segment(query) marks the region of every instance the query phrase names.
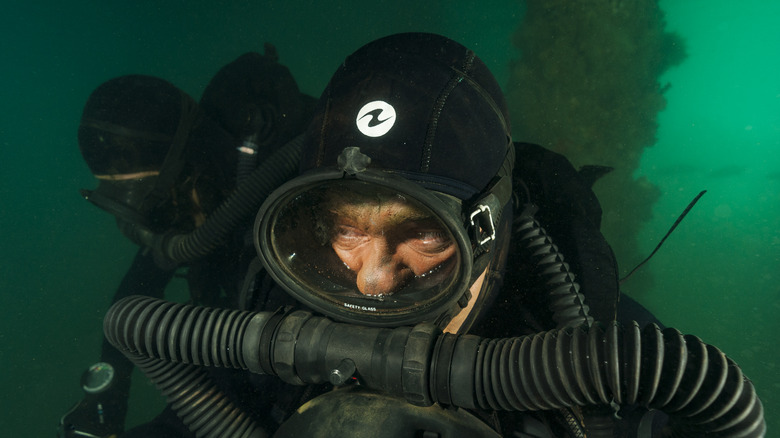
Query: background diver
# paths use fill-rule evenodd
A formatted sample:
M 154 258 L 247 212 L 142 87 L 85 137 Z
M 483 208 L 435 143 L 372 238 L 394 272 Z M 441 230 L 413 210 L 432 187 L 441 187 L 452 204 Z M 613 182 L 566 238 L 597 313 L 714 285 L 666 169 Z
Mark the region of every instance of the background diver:
M 114 216 L 121 232 L 140 247 L 113 298 L 113 303 L 129 295 L 138 294 L 162 298 L 166 287 L 177 271 L 186 278 L 190 294 L 190 302 L 227 307 L 234 306 L 246 266 L 254 251 L 245 242 L 244 236 L 211 231 L 199 239 L 191 233 L 206 223 L 239 182 L 250 179 L 253 171 L 277 149 L 300 132 L 315 100 L 301 93 L 287 68 L 280 64 L 274 47 L 266 44 L 265 53 L 246 53 L 221 69 L 208 84 L 199 103 L 172 84 L 162 79 L 144 75 L 126 75 L 106 81 L 93 91 L 85 104 L 78 132 L 79 145 L 83 158 L 99 183 L 96 190 L 82 190 L 82 196 Z M 62 416 L 59 433 L 64 436 L 110 436 L 123 432 L 133 364 L 104 340 L 99 361 L 85 372 L 81 382 L 86 396 Z M 173 256 L 165 248 L 172 249 L 171 236 L 187 236 L 188 249 Z M 245 228 L 251 216 L 236 219 Z M 223 219 L 211 224 L 222 227 L 229 222 Z

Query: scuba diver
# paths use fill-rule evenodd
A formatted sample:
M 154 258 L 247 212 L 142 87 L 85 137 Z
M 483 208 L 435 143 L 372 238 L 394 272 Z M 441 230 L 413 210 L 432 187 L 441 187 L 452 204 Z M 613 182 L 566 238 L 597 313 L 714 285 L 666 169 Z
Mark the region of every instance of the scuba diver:
M 302 130 L 309 118 L 314 99 L 301 93 L 287 68 L 278 63 L 278 56 L 273 46 L 266 45 L 264 54 L 249 52 L 223 67 L 211 80 L 198 104 L 184 92 L 163 79 L 142 75 L 128 75 L 109 80 L 94 90 L 86 101 L 78 132 L 79 146 L 84 159 L 99 184 L 95 190 L 81 190 L 87 200 L 113 215 L 121 232 L 140 247 L 113 298 L 114 302 L 130 295 L 143 295 L 162 298 L 166 287 L 180 267 L 184 268 L 192 303 L 225 307 L 234 306 L 247 264 L 253 257 L 251 240 L 233 232 L 246 229 L 260 201 L 241 197 L 246 206 L 223 206 L 240 181 L 247 180 L 270 190 L 295 173 L 298 159 L 286 160 L 296 165 L 279 166 L 283 175 L 270 181 L 251 176 L 258 166 Z M 133 364 L 104 340 L 100 361 L 85 370 L 81 382 L 86 396 L 60 419 L 60 436 L 111 436 L 123 432 Z M 175 256 L 171 255 L 172 241 L 182 236 L 185 250 Z M 193 239 L 193 232 L 204 227 L 211 230 L 205 238 Z M 211 218 L 218 212 L 231 213 L 234 217 L 230 220 Z
M 446 37 L 430 34 L 397 34 L 371 42 L 348 57 L 328 83 L 301 144 L 300 174 L 273 191 L 261 205 L 252 228 L 259 261 L 251 263 L 235 310 L 172 303 L 150 297 L 128 297 L 113 305 L 104 319 L 105 336 L 155 382 L 189 432 L 171 433 L 173 423 L 146 425 L 143 434 L 130 432 L 126 436 L 347 437 L 541 437 L 764 436 L 763 411 L 752 384 L 732 361 L 714 347 L 671 329 L 624 320 L 624 299 L 619 292 L 614 256 L 598 230 L 601 211 L 588 183 L 564 158 L 531 144 L 513 143 L 503 93 L 485 64 L 471 51 Z M 653 317 L 635 306 L 631 311 L 652 322 Z

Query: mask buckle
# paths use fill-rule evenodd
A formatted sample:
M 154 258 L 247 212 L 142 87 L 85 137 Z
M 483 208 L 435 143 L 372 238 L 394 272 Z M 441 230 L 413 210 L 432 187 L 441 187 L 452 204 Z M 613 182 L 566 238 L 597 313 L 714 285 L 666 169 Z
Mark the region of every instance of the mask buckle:
M 478 246 L 482 246 L 496 238 L 496 229 L 492 213 L 490 207 L 484 204 L 479 204 L 469 217 L 470 223 L 473 228 L 473 237 L 474 241 L 478 242 Z
M 345 147 L 337 159 L 337 167 L 343 172 L 349 175 L 353 175 L 365 171 L 371 162 L 371 158 L 360 152 L 360 147 Z

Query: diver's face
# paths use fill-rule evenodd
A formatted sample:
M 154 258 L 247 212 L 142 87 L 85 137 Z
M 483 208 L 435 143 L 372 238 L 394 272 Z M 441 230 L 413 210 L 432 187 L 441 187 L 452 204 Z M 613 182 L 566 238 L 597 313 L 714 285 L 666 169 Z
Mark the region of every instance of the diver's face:
M 356 276 L 357 289 L 364 295 L 371 296 L 390 295 L 401 288 L 411 280 L 431 274 L 454 257 L 457 246 L 437 220 L 399 199 L 357 203 L 351 203 L 329 209 L 334 216 L 330 244 L 339 258 Z

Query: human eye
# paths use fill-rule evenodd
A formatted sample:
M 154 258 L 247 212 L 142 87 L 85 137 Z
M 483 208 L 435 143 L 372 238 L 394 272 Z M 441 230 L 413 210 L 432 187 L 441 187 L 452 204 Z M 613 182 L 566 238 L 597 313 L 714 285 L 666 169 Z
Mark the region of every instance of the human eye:
M 356 247 L 362 243 L 367 239 L 367 235 L 355 227 L 346 225 L 336 225 L 334 228 L 331 240 L 332 245 L 340 249 L 348 250 Z
M 442 252 L 451 246 L 452 242 L 447 232 L 439 229 L 424 229 L 420 230 L 415 230 L 414 237 L 411 241 L 412 245 L 419 251 L 430 254 L 434 254 Z

